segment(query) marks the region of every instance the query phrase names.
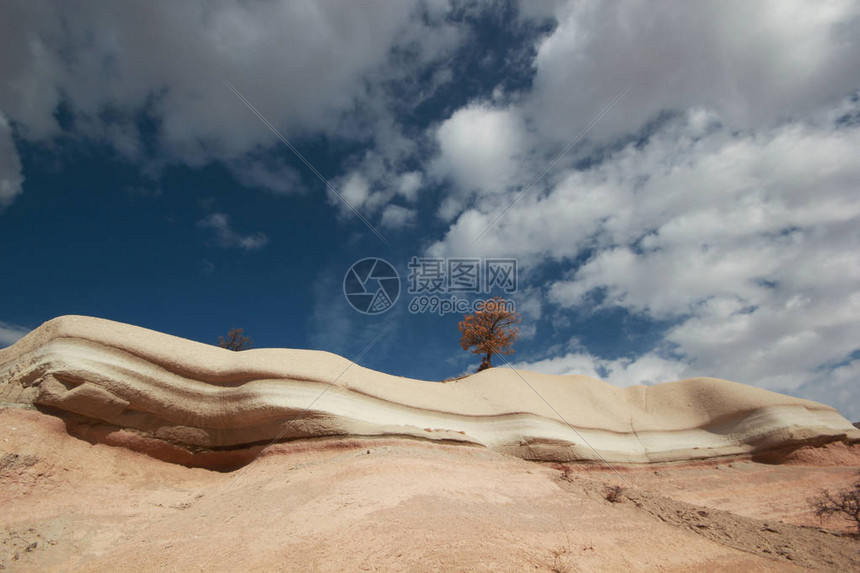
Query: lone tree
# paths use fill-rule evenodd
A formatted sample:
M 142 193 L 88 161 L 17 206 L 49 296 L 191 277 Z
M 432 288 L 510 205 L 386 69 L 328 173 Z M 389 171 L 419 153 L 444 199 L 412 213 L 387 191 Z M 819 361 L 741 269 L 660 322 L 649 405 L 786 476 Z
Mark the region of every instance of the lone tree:
M 474 354 L 480 354 L 484 355 L 477 372 L 493 367 L 490 360 L 494 354 L 507 355 L 514 353 L 512 345 L 518 338 L 518 325 L 521 321 L 520 314 L 507 309 L 511 303 L 497 296 L 492 299 L 485 301 L 483 308 L 470 315 L 466 315 L 458 324 L 461 335 L 460 343 L 463 350 L 470 350 Z
M 226 337 L 219 336 L 219 346 L 228 350 L 239 351 L 250 349 L 252 346 L 253 342 L 251 338 L 243 335 L 243 329 L 239 328 L 231 328 Z
M 853 521 L 857 529 L 858 535 L 860 535 L 860 478 L 851 486 L 841 490 L 833 495 L 827 490 L 823 490 L 819 497 L 812 501 L 812 507 L 817 517 L 822 520 L 831 518 L 836 515 L 850 521 Z

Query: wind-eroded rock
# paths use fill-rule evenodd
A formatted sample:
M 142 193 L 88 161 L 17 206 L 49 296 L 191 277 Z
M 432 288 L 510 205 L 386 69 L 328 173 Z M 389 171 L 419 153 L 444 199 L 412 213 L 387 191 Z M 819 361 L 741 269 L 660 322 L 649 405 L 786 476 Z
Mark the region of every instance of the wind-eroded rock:
M 498 367 L 448 384 L 397 377 L 366 369 L 336 355 L 315 350 L 257 349 L 238 353 L 125 324 L 82 316 L 65 316 L 48 321 L 14 345 L 0 351 L 0 403 L 31 404 L 59 415 L 98 422 L 130 431 L 144 439 L 157 439 L 194 452 L 241 448 L 270 441 L 330 436 L 407 436 L 472 444 L 525 458 L 552 461 L 664 462 L 758 453 L 802 445 L 835 441 L 860 442 L 860 432 L 831 407 L 741 384 L 710 378 L 698 378 L 644 387 L 619 388 L 586 376 L 553 376 Z

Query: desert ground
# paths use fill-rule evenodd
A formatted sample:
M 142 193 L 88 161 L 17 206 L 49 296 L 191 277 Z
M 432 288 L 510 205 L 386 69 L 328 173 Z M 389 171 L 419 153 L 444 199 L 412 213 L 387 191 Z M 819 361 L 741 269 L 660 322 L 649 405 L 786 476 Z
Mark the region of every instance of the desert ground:
M 847 522 L 818 523 L 805 501 L 824 487 L 835 488 L 851 484 L 860 469 L 860 448 L 840 444 L 799 450 L 777 463 L 738 458 L 692 464 L 662 464 L 636 468 L 530 462 L 471 445 L 439 443 L 403 438 L 301 440 L 272 447 L 255 462 L 237 470 L 222 472 L 168 463 L 124 447 L 93 443 L 70 435 L 63 420 L 27 408 L 0 409 L 2 508 L 0 516 L 0 568 L 9 571 L 201 571 L 224 570 L 279 571 L 805 571 L 847 571 L 860 569 L 860 545 Z M 614 502 L 607 500 L 610 485 L 622 488 Z

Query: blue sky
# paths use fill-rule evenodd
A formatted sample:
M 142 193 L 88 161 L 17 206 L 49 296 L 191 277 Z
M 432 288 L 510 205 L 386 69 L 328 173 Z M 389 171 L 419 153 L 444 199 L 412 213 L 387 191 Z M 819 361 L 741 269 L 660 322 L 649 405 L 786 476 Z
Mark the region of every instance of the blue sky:
M 480 361 L 458 347 L 457 315 L 410 314 L 406 292 L 388 313 L 367 317 L 350 308 L 341 289 L 349 265 L 365 257 L 384 257 L 405 277 L 411 256 L 517 258 L 520 290 L 512 297 L 524 318 L 513 365 L 530 370 L 594 375 L 624 387 L 704 375 L 724 378 L 825 402 L 860 420 L 860 50 L 860 9 L 856 2 L 573 2 L 189 2 L 178 3 L 4 2 L 0 9 L 0 345 L 7 345 L 54 315 L 83 314 L 127 322 L 212 344 L 231 327 L 243 327 L 258 346 L 324 349 L 353 359 L 384 331 L 359 363 L 393 374 L 436 380 L 469 372 Z M 227 81 L 331 184 L 329 188 L 238 98 Z M 386 239 L 384 243 L 353 213 L 352 207 Z

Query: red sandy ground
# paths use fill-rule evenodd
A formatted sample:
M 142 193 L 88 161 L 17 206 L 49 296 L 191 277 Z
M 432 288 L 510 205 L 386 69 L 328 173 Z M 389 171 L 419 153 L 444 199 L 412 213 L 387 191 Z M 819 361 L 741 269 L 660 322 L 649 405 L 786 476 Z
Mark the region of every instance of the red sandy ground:
M 202 571 L 225 570 L 276 571 L 753 571 L 860 570 L 860 542 L 848 535 L 849 524 L 834 521 L 823 528 L 810 514 L 806 500 L 824 487 L 841 488 L 853 482 L 860 467 L 860 449 L 838 445 L 798 452 L 779 465 L 744 460 L 618 470 L 622 477 L 607 468 L 530 463 L 473 447 L 400 439 L 311 440 L 276 446 L 244 470 L 219 472 L 167 463 L 123 448 L 90 443 L 69 435 L 62 420 L 30 410 L 0 408 L 0 571 Z M 612 484 L 624 486 L 614 503 L 607 500 L 606 487 Z

